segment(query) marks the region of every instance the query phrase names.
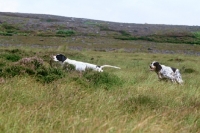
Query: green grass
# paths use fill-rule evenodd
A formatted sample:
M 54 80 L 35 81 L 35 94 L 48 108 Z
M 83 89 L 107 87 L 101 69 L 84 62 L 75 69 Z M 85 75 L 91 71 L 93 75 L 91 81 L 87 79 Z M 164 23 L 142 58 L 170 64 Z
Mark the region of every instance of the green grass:
M 171 32 L 163 34 L 156 34 L 144 36 L 133 36 L 128 33 L 125 31 L 120 31 L 121 35 L 114 36 L 115 39 L 124 40 L 141 40 L 154 42 L 167 43 L 174 43 L 181 44 L 179 43 L 190 44 L 198 44 L 199 46 L 200 42 L 200 32 L 188 33 L 186 32 L 185 34 L 184 32 L 182 33 Z
M 35 68 L 33 70 L 43 77 L 37 77 L 37 74 L 30 75 L 26 73 L 19 73 L 14 76 L 2 77 L 5 81 L 0 84 L 0 104 L 0 132 L 36 132 L 71 132 L 78 133 L 82 132 L 95 133 L 113 133 L 117 132 L 121 133 L 140 132 L 150 132 L 154 133 L 163 132 L 177 133 L 184 132 L 191 132 L 193 133 L 200 132 L 200 82 L 199 69 L 200 61 L 200 57 L 174 54 L 173 55 L 163 54 L 137 53 L 111 52 L 84 51 L 80 52 L 74 51 L 54 49 L 48 49 L 44 50 L 23 48 L 18 50 L 6 48 L 1 48 L 0 58 L 1 64 L 0 69 L 2 70 L 14 66 L 22 67 L 32 66 L 32 64 L 20 65 L 15 64 L 21 60 L 11 61 L 1 55 L 18 55 L 22 59 L 25 57 L 32 57 L 36 55 L 44 61 L 41 65 L 34 64 Z M 121 67 L 121 69 L 104 68 L 105 73 L 97 73 L 90 71 L 81 74 L 77 72 L 51 68 L 49 62 L 48 55 L 63 53 L 72 59 L 76 59 L 93 63 L 100 65 L 107 64 L 113 65 Z M 149 64 L 154 60 L 160 61 L 163 64 L 179 68 L 181 70 L 184 83 L 183 85 L 172 84 L 171 82 L 159 81 L 157 77 L 156 73 L 149 71 Z M 40 82 L 38 79 L 43 80 L 49 80 L 52 82 Z M 50 77 L 59 76 L 55 80 Z M 94 60 L 90 60 L 92 56 Z
M 196 32 L 193 33 L 196 38 L 200 39 L 200 31 Z
M 63 35 L 70 36 L 75 34 L 75 31 L 71 30 L 58 30 L 56 33 L 56 34 L 61 35 Z
M 13 36 L 14 35 L 25 36 L 29 35 L 29 32 L 31 31 L 21 31 L 18 27 L 18 26 L 11 24 L 6 23 L 2 23 L 1 25 L 0 23 L 0 35 L 5 36 Z

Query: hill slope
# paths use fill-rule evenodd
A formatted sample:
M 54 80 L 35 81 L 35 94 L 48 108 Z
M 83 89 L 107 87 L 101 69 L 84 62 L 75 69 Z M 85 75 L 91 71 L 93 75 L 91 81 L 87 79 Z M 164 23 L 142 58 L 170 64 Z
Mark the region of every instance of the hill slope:
M 20 30 L 29 31 L 55 32 L 59 29 L 64 29 L 77 31 L 78 35 L 83 35 L 92 34 L 98 36 L 110 36 L 124 35 L 139 36 L 160 35 L 164 35 L 181 37 L 188 35 L 192 32 L 196 32 L 200 31 L 200 26 L 191 26 L 169 25 L 165 25 L 145 24 L 123 23 L 119 23 L 103 21 L 95 20 L 80 18 L 65 17 L 59 16 L 50 15 L 34 14 L 14 13 L 10 13 L 0 12 L 0 23 L 7 23 L 12 25 L 16 25 Z
M 47 47 L 67 46 L 72 49 L 80 50 L 85 48 L 90 49 L 108 51 L 113 50 L 117 50 L 122 49 L 127 52 L 139 51 L 146 52 L 175 53 L 194 53 L 200 55 L 199 51 L 199 47 L 187 45 L 182 46 L 182 44 L 200 45 L 200 26 L 191 26 L 169 25 L 142 24 L 120 23 L 103 21 L 80 18 L 64 17 L 60 16 L 37 14 L 13 13 L 0 12 L 0 44 L 4 46 L 11 45 L 17 45 L 21 46 L 22 44 L 34 46 L 48 45 Z M 176 43 L 177 45 L 172 47 L 170 43 Z M 45 38 L 42 37 L 49 37 Z

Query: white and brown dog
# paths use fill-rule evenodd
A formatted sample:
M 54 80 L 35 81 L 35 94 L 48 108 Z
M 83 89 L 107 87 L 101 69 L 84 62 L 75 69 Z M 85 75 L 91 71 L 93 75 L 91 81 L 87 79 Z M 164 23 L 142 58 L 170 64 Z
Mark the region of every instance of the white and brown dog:
M 182 84 L 183 82 L 179 69 L 178 69 L 171 67 L 163 65 L 162 65 L 158 62 L 157 61 L 153 61 L 150 65 L 150 69 L 151 71 L 155 71 L 157 74 L 159 79 L 170 79 L 173 83 L 178 82 L 176 83 Z
M 58 61 L 62 63 L 63 64 L 67 63 L 73 65 L 75 68 L 75 70 L 80 71 L 84 71 L 88 69 L 91 69 L 98 72 L 103 72 L 103 68 L 106 67 L 110 67 L 118 69 L 120 69 L 120 67 L 108 65 L 99 66 L 94 64 L 83 62 L 69 59 L 63 55 L 62 54 L 58 54 L 55 56 L 53 56 L 53 60 L 56 61 Z

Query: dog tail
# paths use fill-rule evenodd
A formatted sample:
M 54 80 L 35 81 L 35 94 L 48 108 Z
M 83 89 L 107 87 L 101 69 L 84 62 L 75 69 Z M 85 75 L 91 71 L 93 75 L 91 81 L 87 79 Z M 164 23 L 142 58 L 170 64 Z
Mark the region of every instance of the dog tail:
M 101 69 L 105 67 L 109 67 L 118 69 L 122 69 L 120 67 L 108 65 L 104 65 L 100 67 Z

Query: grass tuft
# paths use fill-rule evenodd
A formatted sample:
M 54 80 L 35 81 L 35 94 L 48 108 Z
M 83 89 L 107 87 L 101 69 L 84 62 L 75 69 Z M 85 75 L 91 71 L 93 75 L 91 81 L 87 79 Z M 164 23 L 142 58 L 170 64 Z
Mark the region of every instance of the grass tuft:
M 84 86 L 88 86 L 94 88 L 102 88 L 108 90 L 112 89 L 116 87 L 119 87 L 123 85 L 124 81 L 117 76 L 113 74 L 105 72 L 102 73 L 90 70 L 88 70 L 84 72 L 81 78 L 79 78 L 75 77 L 74 80 L 75 80 L 80 84 Z
M 61 69 L 51 68 L 40 68 L 42 69 L 38 69 L 37 71 L 36 78 L 37 76 L 37 81 L 39 81 L 43 83 L 49 83 L 55 81 L 53 80 L 57 80 L 64 77 L 65 75 L 65 74 Z

